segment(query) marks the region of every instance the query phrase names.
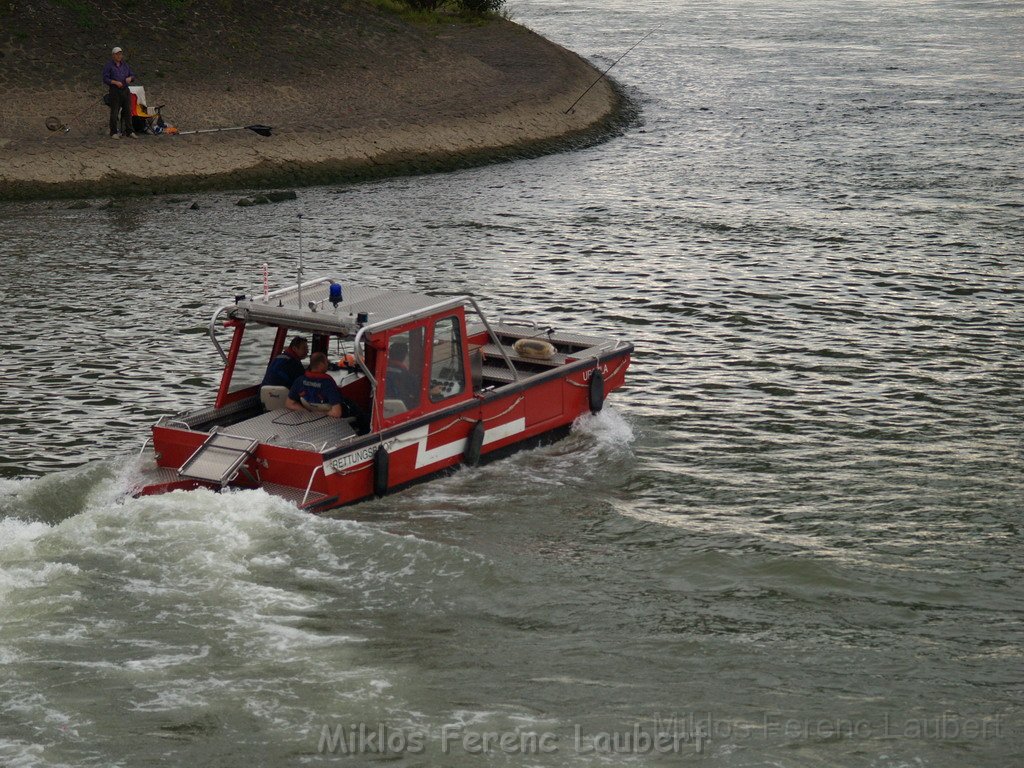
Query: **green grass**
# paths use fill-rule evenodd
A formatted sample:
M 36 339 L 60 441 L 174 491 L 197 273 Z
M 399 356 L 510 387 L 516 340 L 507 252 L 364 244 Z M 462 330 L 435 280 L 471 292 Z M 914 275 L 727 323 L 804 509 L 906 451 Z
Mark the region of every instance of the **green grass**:
M 505 8 L 492 13 L 480 15 L 469 12 L 456 0 L 448 0 L 440 5 L 436 10 L 418 10 L 411 7 L 402 0 L 369 0 L 373 5 L 380 9 L 398 16 L 411 23 L 431 25 L 456 22 L 470 24 L 479 24 L 486 21 L 490 18 L 497 17 L 507 18 Z
M 181 25 L 186 23 L 186 12 L 195 2 L 195 0 L 160 0 L 161 3 L 173 12 L 172 19 L 174 23 Z
M 442 16 L 441 11 L 426 11 L 414 9 L 400 0 L 370 0 L 373 5 L 382 10 L 400 17 L 408 22 L 422 24 L 437 24 L 442 22 Z
M 93 16 L 92 10 L 80 0 L 54 0 L 57 4 L 73 12 L 75 15 L 77 24 L 84 29 L 89 29 L 96 26 L 96 20 Z

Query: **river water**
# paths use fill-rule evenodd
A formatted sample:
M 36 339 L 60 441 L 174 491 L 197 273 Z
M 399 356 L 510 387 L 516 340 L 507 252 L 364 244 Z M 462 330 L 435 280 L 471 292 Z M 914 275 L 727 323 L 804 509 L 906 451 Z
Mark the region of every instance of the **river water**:
M 612 71 L 639 108 L 640 120 L 611 141 L 581 151 L 437 176 L 302 190 L 298 202 L 238 209 L 238 193 L 135 200 L 111 209 L 68 210 L 66 202 L 0 205 L 3 400 L 0 405 L 0 764 L 7 766 L 268 766 L 333 764 L 341 750 L 378 750 L 381 726 L 388 754 L 364 754 L 341 764 L 453 765 L 1012 766 L 1021 758 L 1024 584 L 1021 536 L 1024 342 L 1022 132 L 1024 11 L 1017 2 L 569 0 L 516 0 L 514 18 L 605 66 L 652 28 L 658 29 Z M 300 213 L 309 272 L 437 292 L 473 291 L 487 309 L 628 338 L 638 347 L 627 387 L 562 443 L 319 518 L 258 492 L 124 499 L 146 428 L 157 416 L 205 401 L 215 383 L 216 356 L 203 334 L 211 309 L 235 293 L 257 290 L 264 260 L 276 286 L 291 280 Z

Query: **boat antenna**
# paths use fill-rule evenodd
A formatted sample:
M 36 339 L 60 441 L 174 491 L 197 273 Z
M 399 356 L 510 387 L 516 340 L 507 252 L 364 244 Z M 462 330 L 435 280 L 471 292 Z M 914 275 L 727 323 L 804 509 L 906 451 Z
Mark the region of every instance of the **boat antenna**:
M 302 225 L 303 214 L 299 211 L 298 215 L 298 243 L 299 247 L 298 258 L 297 285 L 297 297 L 298 305 L 301 311 L 302 305 L 303 260 Z
M 609 71 L 641 43 L 656 31 L 660 29 L 664 25 L 659 25 L 648 32 L 624 53 L 615 60 L 573 103 L 563 114 L 568 114 L 574 111 L 574 108 L 593 87 L 603 80 Z

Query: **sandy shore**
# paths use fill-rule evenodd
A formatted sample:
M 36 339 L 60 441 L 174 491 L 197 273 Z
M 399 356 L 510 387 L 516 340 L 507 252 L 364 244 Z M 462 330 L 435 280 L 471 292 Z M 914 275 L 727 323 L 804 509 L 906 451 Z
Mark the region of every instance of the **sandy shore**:
M 106 134 L 106 108 L 98 104 L 66 132 L 46 132 L 45 117 L 82 111 L 83 85 L 51 89 L 44 98 L 16 89 L 0 110 L 0 199 L 72 197 L 323 183 L 450 168 L 564 148 L 608 133 L 622 108 L 614 87 L 602 80 L 568 115 L 564 111 L 600 74 L 580 57 L 510 22 L 495 22 L 482 27 L 455 27 L 434 34 L 405 68 L 344 60 L 333 68 L 320 65 L 298 85 L 293 78 L 277 79 L 240 73 L 227 84 L 146 79 L 144 66 L 133 61 L 152 103 L 167 103 L 163 113 L 182 130 L 262 123 L 274 126 L 274 135 L 265 139 L 249 131 L 183 136 L 151 136 L 113 141 Z M 88 86 L 98 101 L 103 87 Z

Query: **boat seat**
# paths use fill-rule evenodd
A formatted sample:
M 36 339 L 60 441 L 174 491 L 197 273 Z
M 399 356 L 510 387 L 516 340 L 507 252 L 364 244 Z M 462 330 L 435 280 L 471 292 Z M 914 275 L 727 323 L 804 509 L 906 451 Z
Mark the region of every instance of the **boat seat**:
M 267 411 L 271 411 L 286 408 L 285 402 L 289 392 L 289 388 L 282 386 L 268 386 L 261 387 L 260 392 L 260 399 L 264 407 Z
M 384 418 L 389 418 L 404 412 L 409 409 L 402 400 L 395 398 L 397 399 L 385 399 L 383 402 L 383 410 Z

